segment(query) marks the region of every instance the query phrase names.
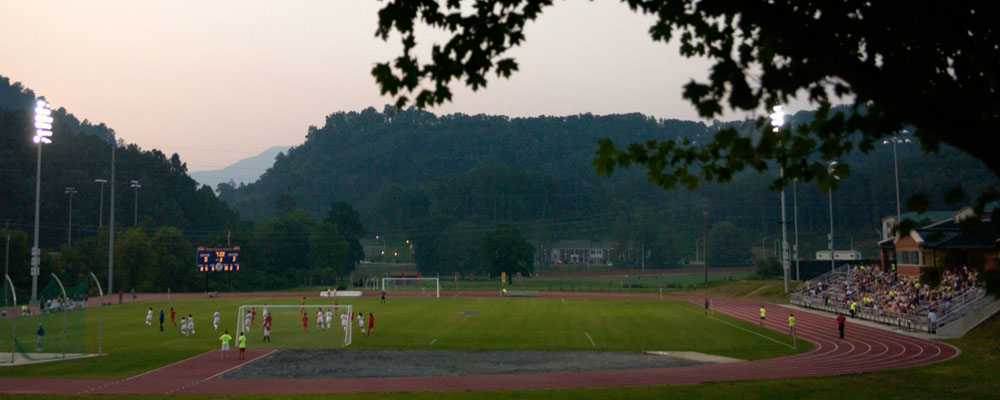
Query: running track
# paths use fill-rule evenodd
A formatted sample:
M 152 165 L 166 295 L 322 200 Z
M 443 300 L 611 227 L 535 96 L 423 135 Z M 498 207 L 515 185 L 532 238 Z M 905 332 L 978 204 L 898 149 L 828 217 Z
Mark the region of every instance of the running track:
M 708 364 L 683 367 L 558 373 L 490 375 L 442 377 L 235 380 L 217 377 L 239 365 L 231 361 L 221 361 L 217 350 L 123 380 L 6 378 L 0 381 L 0 393 L 153 394 L 241 394 L 318 393 L 526 389 L 652 385 L 840 375 L 929 364 L 950 359 L 958 355 L 960 350 L 949 345 L 848 322 L 845 341 L 838 338 L 834 318 L 800 312 L 796 318 L 797 337 L 813 342 L 814 348 L 808 352 L 786 357 L 727 364 Z M 757 324 L 760 303 L 746 300 L 717 298 L 713 300 L 715 310 Z M 767 326 L 783 331 L 787 329 L 786 317 L 792 310 L 776 305 L 767 305 L 767 313 L 773 320 Z M 542 293 L 546 297 L 648 298 L 656 295 L 581 293 Z M 273 350 L 251 350 L 248 363 L 270 355 Z M 672 299 L 689 301 L 701 305 L 703 297 L 667 296 Z M 491 294 L 471 292 L 468 296 L 482 296 Z M 257 293 L 246 296 L 263 297 L 268 295 Z M 464 297 L 466 293 L 452 293 Z

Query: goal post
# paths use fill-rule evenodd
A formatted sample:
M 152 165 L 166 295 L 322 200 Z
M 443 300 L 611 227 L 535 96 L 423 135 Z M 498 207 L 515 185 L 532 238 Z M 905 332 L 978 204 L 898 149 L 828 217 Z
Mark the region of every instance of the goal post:
M 440 297 L 440 285 L 439 278 L 435 277 L 387 277 L 382 279 L 382 291 L 387 292 L 403 292 L 408 295 L 429 296 Z
M 345 304 L 331 305 L 273 305 L 250 304 L 239 306 L 234 334 L 237 339 L 241 332 L 256 340 L 263 337 L 263 326 L 265 319 L 265 309 L 272 317 L 271 337 L 288 344 L 289 340 L 276 336 L 299 335 L 316 331 L 327 332 L 333 335 L 335 341 L 342 337 L 343 347 L 351 346 L 352 342 L 352 334 L 354 306 Z M 330 340 L 325 338 L 304 340 L 296 338 L 295 343 L 301 346 L 316 348 L 329 347 Z M 324 318 L 327 311 L 332 312 L 331 316 L 330 327 L 326 328 L 325 321 L 321 328 L 317 325 L 316 318 L 319 311 L 323 312 Z M 256 311 L 256 317 L 251 317 L 252 322 L 247 324 L 247 312 Z M 307 318 L 306 328 L 303 328 L 301 318 L 304 312 Z M 346 315 L 346 327 L 342 323 L 342 315 Z

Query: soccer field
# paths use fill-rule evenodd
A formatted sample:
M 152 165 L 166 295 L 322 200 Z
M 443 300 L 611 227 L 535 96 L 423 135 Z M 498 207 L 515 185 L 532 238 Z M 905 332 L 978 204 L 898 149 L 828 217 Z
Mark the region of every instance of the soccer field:
M 792 343 L 790 337 L 720 314 L 708 319 L 699 306 L 684 302 L 648 299 L 530 298 L 390 298 L 384 305 L 376 298 L 340 298 L 341 304 L 351 304 L 356 312 L 375 314 L 376 337 L 362 336 L 353 320 L 353 349 L 436 349 L 692 351 L 743 359 L 771 358 L 808 350 L 809 345 L 799 340 L 798 350 L 778 343 Z M 299 298 L 247 298 L 151 300 L 104 307 L 104 357 L 0 368 L 0 376 L 101 377 L 127 377 L 218 348 L 218 337 L 224 328 L 233 333 L 237 323 L 237 308 L 245 304 L 299 304 Z M 309 328 L 303 332 L 298 309 L 281 312 L 276 312 L 271 344 L 260 344 L 260 325 L 263 317 L 258 313 L 257 326 L 248 334 L 250 347 L 287 348 L 340 348 L 341 334 L 315 330 L 315 308 L 309 312 Z M 168 320 L 164 332 L 144 324 L 145 310 L 152 306 L 157 313 L 172 306 L 177 310 L 177 324 L 181 315 L 194 314 L 197 332 L 193 337 L 185 337 Z M 86 310 L 86 350 L 97 353 L 97 309 Z M 218 332 L 212 330 L 212 314 L 217 308 L 222 316 Z M 309 305 L 332 305 L 332 299 L 312 298 L 306 300 Z M 47 336 L 48 343 L 56 343 L 59 329 L 51 327 Z M 1 319 L 0 332 L 10 332 L 9 319 Z M 334 320 L 334 330 L 339 329 L 339 320 Z M 10 346 L 8 341 L 0 341 L 0 346 Z

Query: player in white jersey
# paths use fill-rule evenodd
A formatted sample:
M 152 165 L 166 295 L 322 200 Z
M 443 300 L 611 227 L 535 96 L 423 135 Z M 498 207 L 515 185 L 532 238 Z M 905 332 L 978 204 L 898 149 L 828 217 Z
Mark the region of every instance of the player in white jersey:
M 333 317 L 333 313 L 329 308 L 325 313 L 325 317 L 326 329 L 330 329 L 332 324 Z
M 345 335 L 347 329 L 350 329 L 350 320 L 349 316 L 345 313 L 340 315 L 342 327 L 345 331 Z
M 317 312 L 317 319 L 316 317 L 317 325 L 317 329 L 319 330 L 323 329 L 324 315 L 322 310 L 320 307 Z
M 194 335 L 195 333 L 195 327 L 192 314 L 189 314 L 188 319 L 188 328 L 190 335 Z
M 153 310 L 154 309 L 150 308 L 149 309 L 146 316 L 145 323 L 147 326 L 151 326 L 152 322 L 153 314 Z
M 217 330 L 220 318 L 220 314 L 218 310 L 216 310 L 213 316 L 213 324 L 214 330 Z
M 180 329 L 182 334 L 187 337 L 189 334 L 188 325 L 186 317 L 182 317 L 182 319 Z
M 365 328 L 363 315 L 364 314 L 359 312 L 357 315 L 357 319 L 360 330 L 362 334 L 365 334 Z
M 244 322 L 244 331 L 245 331 L 249 330 L 251 322 L 252 317 L 251 312 L 247 311 Z

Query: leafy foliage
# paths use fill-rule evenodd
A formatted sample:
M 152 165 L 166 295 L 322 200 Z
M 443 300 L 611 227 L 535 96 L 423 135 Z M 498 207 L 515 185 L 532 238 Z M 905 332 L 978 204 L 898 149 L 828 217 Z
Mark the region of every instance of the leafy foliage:
M 498 226 L 495 231 L 488 233 L 483 237 L 480 251 L 482 262 L 490 272 L 498 275 L 502 272 L 506 272 L 509 284 L 513 274 L 520 273 L 526 276 L 530 276 L 534 267 L 533 260 L 534 246 L 527 242 L 518 229 L 508 226 Z

